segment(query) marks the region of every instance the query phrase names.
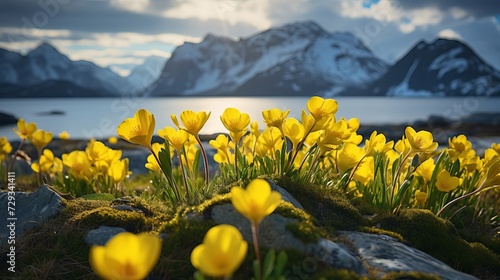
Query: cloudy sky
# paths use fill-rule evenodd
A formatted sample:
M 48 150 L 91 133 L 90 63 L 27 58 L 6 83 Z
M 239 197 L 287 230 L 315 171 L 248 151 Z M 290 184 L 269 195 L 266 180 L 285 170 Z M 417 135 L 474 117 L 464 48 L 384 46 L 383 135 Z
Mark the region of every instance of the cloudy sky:
M 293 0 L 0 0 L 0 47 L 24 53 L 35 47 L 42 41 L 49 42 L 73 60 L 89 60 L 103 67 L 109 67 L 121 75 L 127 75 L 132 67 L 143 62 L 150 55 L 169 57 L 176 47 L 186 41 L 199 43 L 207 33 L 234 38 L 246 37 L 272 27 L 298 21 L 314 20 L 329 31 L 349 31 L 361 38 L 375 53 L 389 62 L 393 62 L 405 53 L 409 48 L 422 39 L 430 41 L 438 37 L 457 38 L 466 42 L 485 60 L 500 70 L 500 1 L 495 0 Z

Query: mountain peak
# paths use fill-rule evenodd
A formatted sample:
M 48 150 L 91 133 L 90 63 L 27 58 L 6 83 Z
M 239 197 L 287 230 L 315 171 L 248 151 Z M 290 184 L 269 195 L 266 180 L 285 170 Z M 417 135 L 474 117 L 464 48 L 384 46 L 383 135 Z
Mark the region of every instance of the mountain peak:
M 47 42 L 44 41 L 39 45 L 28 53 L 28 55 L 38 55 L 42 54 L 46 55 L 51 54 L 55 54 L 62 55 L 57 49 Z

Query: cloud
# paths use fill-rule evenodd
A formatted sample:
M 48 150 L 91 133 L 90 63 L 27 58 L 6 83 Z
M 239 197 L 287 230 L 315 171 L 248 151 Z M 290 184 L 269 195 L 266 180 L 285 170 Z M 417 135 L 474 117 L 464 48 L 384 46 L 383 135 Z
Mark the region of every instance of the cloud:
M 441 38 L 451 39 L 458 40 L 463 40 L 462 36 L 460 34 L 455 31 L 451 29 L 445 29 L 441 31 L 436 35 Z

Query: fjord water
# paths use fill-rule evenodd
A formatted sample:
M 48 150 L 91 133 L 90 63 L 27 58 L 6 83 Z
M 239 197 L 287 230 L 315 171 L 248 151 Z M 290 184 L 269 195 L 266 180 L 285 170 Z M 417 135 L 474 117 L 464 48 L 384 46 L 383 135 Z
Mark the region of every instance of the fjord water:
M 262 110 L 277 108 L 284 110 L 290 109 L 290 116 L 300 119 L 301 111 L 306 108 L 307 97 L 181 97 L 177 98 L 61 98 L 27 99 L 0 99 L 0 112 L 12 114 L 29 122 L 37 122 L 38 128 L 54 132 L 54 136 L 65 130 L 69 132 L 72 138 L 102 138 L 116 135 L 116 126 L 126 118 L 132 117 L 138 109 L 145 108 L 154 114 L 156 119 L 156 130 L 168 126 L 174 126 L 169 115 L 174 114 L 179 115 L 183 110 L 204 111 L 210 111 L 212 115 L 201 132 L 206 135 L 225 131 L 219 117 L 226 108 L 233 107 L 249 114 L 252 120 L 258 120 L 261 128 L 265 127 L 262 121 Z M 461 98 L 399 98 L 377 97 L 335 97 L 339 104 L 338 118 L 344 117 L 348 119 L 355 117 L 360 119 L 361 124 L 392 124 L 409 123 L 419 120 L 424 120 L 432 115 L 446 117 L 454 121 L 458 121 L 472 113 L 487 112 L 500 112 L 500 98 L 471 97 Z M 13 132 L 15 125 L 0 127 L 0 136 L 6 136 L 10 141 L 18 138 Z M 65 114 L 51 114 L 51 112 L 62 112 Z

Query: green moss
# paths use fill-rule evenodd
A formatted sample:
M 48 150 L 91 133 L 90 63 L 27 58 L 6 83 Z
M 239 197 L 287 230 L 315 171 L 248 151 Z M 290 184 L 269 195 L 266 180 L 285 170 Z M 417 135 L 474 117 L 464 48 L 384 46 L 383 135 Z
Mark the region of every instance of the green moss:
M 332 190 L 327 190 L 318 186 L 314 185 L 303 186 L 284 177 L 277 179 L 277 184 L 283 187 L 295 197 L 308 213 L 317 219 L 319 226 L 323 227 L 331 231 L 338 230 L 354 230 L 363 225 L 367 225 L 367 221 L 363 218 L 361 214 L 349 201 L 346 197 L 341 194 L 333 192 Z
M 315 274 L 312 278 L 313 279 L 326 280 L 332 279 L 347 280 L 366 280 L 369 278 L 361 276 L 353 272 L 346 270 L 329 269 Z
M 399 234 L 414 247 L 421 250 L 446 263 L 457 270 L 472 274 L 479 270 L 482 271 L 489 271 L 494 274 L 500 275 L 500 257 L 479 243 L 469 243 L 459 237 L 456 230 L 451 222 L 437 217 L 431 212 L 426 210 L 410 209 L 401 209 L 397 215 L 382 215 L 374 219 L 374 222 L 380 224 L 382 228 L 395 232 Z
M 381 279 L 386 280 L 439 280 L 442 279 L 438 276 L 430 274 L 417 272 L 393 272 L 383 276 Z
M 399 234 L 395 232 L 379 228 L 373 227 L 363 227 L 359 230 L 362 232 L 376 234 L 381 234 L 389 236 L 394 238 L 401 242 L 405 241 L 404 240 L 404 238 Z

